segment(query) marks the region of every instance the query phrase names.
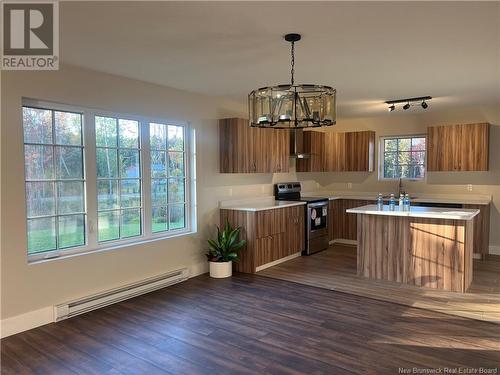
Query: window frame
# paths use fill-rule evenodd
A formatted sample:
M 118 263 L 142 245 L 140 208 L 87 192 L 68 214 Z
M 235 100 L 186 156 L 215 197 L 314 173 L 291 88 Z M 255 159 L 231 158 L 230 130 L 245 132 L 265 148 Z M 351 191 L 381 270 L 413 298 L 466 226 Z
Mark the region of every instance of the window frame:
M 84 193 L 86 210 L 85 221 L 85 245 L 53 250 L 33 254 L 29 254 L 26 246 L 26 255 L 29 263 L 46 261 L 97 252 L 118 249 L 166 239 L 195 234 L 197 230 L 197 222 L 195 150 L 195 132 L 190 122 L 156 117 L 142 116 L 65 104 L 33 99 L 23 98 L 21 105 L 21 127 L 23 127 L 22 110 L 24 106 L 60 111 L 82 113 L 83 139 L 83 162 L 85 181 L 85 189 Z M 140 142 L 141 198 L 141 207 L 142 233 L 138 236 L 98 242 L 97 220 L 98 216 L 97 205 L 97 175 L 95 125 L 95 116 L 110 117 L 138 121 L 139 125 Z M 150 165 L 151 157 L 149 134 L 149 125 L 153 122 L 184 127 L 184 155 L 186 208 L 185 213 L 185 227 L 178 229 L 155 233 L 152 233 L 152 221 Z M 28 235 L 26 198 L 24 198 L 24 219 L 26 243 Z M 23 170 L 24 189 L 26 189 L 26 176 Z M 24 134 L 23 136 L 23 153 L 24 151 Z
M 427 175 L 427 149 L 428 143 L 427 134 L 416 133 L 418 134 L 391 135 L 389 136 L 379 136 L 378 159 L 378 181 L 396 181 L 400 179 L 408 181 L 426 181 Z M 411 139 L 414 138 L 425 138 L 424 165 L 424 173 L 422 177 L 411 178 L 409 177 L 385 177 L 384 174 L 385 147 L 384 149 L 385 140 L 396 139 Z M 399 154 L 399 151 L 396 152 Z

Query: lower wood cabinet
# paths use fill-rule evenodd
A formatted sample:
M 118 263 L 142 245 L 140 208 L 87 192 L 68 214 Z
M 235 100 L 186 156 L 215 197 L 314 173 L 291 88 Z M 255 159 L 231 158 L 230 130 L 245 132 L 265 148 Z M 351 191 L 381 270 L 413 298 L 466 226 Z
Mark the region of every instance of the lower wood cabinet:
M 474 224 L 473 229 L 474 235 L 473 248 L 473 252 L 485 255 L 489 253 L 489 246 L 490 224 L 490 205 L 475 205 L 465 204 L 462 208 L 473 209 L 479 209 L 480 213 L 474 219 Z
M 223 224 L 227 219 L 231 225 L 243 227 L 240 233 L 240 239 L 244 239 L 248 242 L 245 247 L 240 253 L 240 263 L 234 263 L 233 267 L 235 271 L 250 273 L 255 273 L 259 267 L 304 250 L 305 246 L 305 212 L 304 205 L 257 211 L 244 211 L 224 209 L 220 209 L 220 219 Z
M 357 241 L 357 221 L 356 214 L 352 214 L 346 213 L 346 209 L 353 208 L 375 203 L 370 200 L 346 199 L 337 199 L 329 201 L 329 214 L 328 225 L 329 239 L 330 241 L 338 239 L 350 240 Z

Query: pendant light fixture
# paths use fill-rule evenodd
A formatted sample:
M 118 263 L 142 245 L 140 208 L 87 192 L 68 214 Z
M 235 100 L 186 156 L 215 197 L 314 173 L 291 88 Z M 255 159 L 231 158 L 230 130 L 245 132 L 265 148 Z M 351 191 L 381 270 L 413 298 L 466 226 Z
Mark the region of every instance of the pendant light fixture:
M 291 83 L 260 88 L 251 92 L 248 97 L 249 113 L 249 124 L 253 127 L 284 129 L 292 129 L 329 126 L 336 124 L 336 90 L 329 86 L 310 84 L 295 84 L 295 43 L 301 40 L 301 34 L 285 34 L 284 39 L 291 44 Z

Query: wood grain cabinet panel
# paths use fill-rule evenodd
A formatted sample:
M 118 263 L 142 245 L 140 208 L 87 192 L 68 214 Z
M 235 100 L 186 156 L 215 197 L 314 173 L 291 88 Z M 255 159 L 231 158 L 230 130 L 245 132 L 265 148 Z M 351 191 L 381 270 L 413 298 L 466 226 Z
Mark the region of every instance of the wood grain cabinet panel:
M 427 166 L 427 171 L 487 171 L 489 167 L 489 124 L 485 123 L 480 123 L 476 124 L 471 124 L 438 126 L 428 127 Z
M 374 166 L 375 132 L 371 131 L 349 132 L 330 132 L 306 131 L 304 134 L 304 151 L 312 156 L 308 159 L 297 159 L 297 172 L 333 172 L 358 171 L 373 172 Z
M 347 209 L 354 208 L 374 203 L 374 201 L 353 199 L 337 199 L 330 201 L 329 206 L 330 211 L 328 220 L 329 234 L 329 241 L 340 239 L 356 241 L 357 237 L 357 221 L 356 214 L 345 213 Z
M 480 213 L 474 218 L 474 225 L 473 229 L 474 235 L 473 248 L 473 252 L 485 255 L 485 254 L 489 254 L 489 247 L 490 225 L 490 205 L 476 205 L 466 204 L 462 207 L 469 209 L 479 209 Z
M 303 148 L 306 153 L 310 154 L 310 157 L 306 159 L 296 159 L 296 168 L 297 172 L 323 172 L 325 169 L 325 132 L 309 131 L 304 131 L 303 136 Z
M 305 248 L 304 205 L 258 211 L 257 212 L 220 209 L 220 223 L 224 223 L 227 218 L 232 226 L 241 226 L 240 239 L 244 239 L 248 242 L 240 254 L 241 259 L 239 263 L 234 263 L 233 267 L 235 271 L 250 273 L 255 273 L 258 267 L 302 251 Z
M 373 172 L 374 166 L 375 132 L 371 131 L 362 131 L 358 132 L 349 132 L 345 133 L 345 171 L 356 171 Z
M 220 168 L 220 173 L 265 173 L 288 172 L 289 168 L 289 158 L 290 150 L 289 131 L 281 129 L 269 129 L 251 128 L 248 124 L 248 120 L 233 118 L 219 120 L 219 136 Z

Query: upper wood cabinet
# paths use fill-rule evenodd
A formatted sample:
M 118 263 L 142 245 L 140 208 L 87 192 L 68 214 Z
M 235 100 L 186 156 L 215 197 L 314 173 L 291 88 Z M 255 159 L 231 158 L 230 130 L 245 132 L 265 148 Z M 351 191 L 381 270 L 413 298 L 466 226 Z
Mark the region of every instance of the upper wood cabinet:
M 358 132 L 349 132 L 345 133 L 345 171 L 356 171 L 373 172 L 374 168 L 375 131 L 360 131 Z
M 336 132 L 328 132 L 306 131 L 304 134 L 304 151 L 312 156 L 308 159 L 298 159 L 296 167 L 298 172 L 330 172 L 359 171 L 372 172 L 374 168 L 375 131 L 346 132 L 344 133 Z
M 288 172 L 290 148 L 289 133 L 287 130 L 277 129 L 269 129 L 251 128 L 248 124 L 248 120 L 233 118 L 219 120 L 220 154 L 220 173 L 265 173 Z
M 428 127 L 427 166 L 428 171 L 488 171 L 489 139 L 489 124 L 485 123 L 479 123 L 477 124 L 472 124 L 441 126 Z
M 309 131 L 304 131 L 303 136 L 303 150 L 311 156 L 305 159 L 297 159 L 296 164 L 296 170 L 299 172 L 321 172 L 325 171 L 325 132 Z

